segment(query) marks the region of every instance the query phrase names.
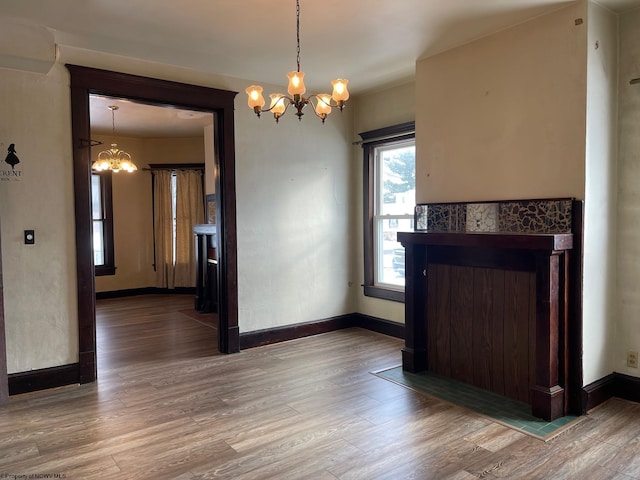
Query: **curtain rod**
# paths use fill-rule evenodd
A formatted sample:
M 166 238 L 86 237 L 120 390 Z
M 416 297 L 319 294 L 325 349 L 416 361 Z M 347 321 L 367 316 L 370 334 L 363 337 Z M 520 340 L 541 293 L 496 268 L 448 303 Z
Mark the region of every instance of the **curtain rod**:
M 205 163 L 185 163 L 183 164 L 149 164 L 149 168 L 143 168 L 142 170 L 148 171 L 167 170 L 205 170 Z
M 143 168 L 140 170 L 144 171 L 148 171 L 152 172 L 159 171 L 178 171 L 176 170 L 185 171 L 189 170 L 200 171 L 204 171 L 204 168 L 197 167 L 177 168 L 164 167 L 162 168 Z

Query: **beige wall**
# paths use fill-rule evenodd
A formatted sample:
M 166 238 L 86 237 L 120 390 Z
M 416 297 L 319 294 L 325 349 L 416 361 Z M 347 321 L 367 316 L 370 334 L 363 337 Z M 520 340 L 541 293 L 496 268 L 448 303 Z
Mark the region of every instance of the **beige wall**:
M 364 132 L 395 125 L 415 120 L 415 81 L 405 83 L 363 93 L 355 98 L 353 107 L 354 111 L 354 141 L 362 140 L 357 134 Z M 357 150 L 361 152 L 360 146 Z
M 16 167 L 22 170 L 20 181 L 0 181 L 0 226 L 2 238 L 2 257 L 7 353 L 7 371 L 11 373 L 77 362 L 78 342 L 75 262 L 75 229 L 73 209 L 72 154 L 70 130 L 69 85 L 66 70 L 62 65 L 55 65 L 48 75 L 2 70 L 0 77 L 0 103 L 2 110 L 0 117 L 1 171 L 8 167 L 4 160 L 9 144 L 14 143 L 21 163 Z M 23 245 L 23 233 L 25 229 L 35 229 L 35 245 Z
M 418 202 L 487 200 L 556 197 L 584 197 L 585 108 L 586 84 L 586 4 L 582 2 L 441 54 L 418 61 L 416 73 L 416 103 L 417 157 L 416 178 Z M 576 27 L 573 21 L 582 17 L 585 23 Z
M 152 202 L 152 182 L 150 172 L 143 170 L 151 164 L 184 163 L 204 163 L 204 137 L 180 138 L 145 138 L 115 137 L 118 147 L 128 152 L 138 167 L 138 171 L 132 174 L 122 172 L 112 175 L 114 220 L 114 251 L 116 274 L 96 277 L 96 292 L 102 292 L 142 288 L 155 286 L 155 274 L 153 268 L 153 225 Z M 92 148 L 92 158 L 96 158 L 99 152 L 111 143 L 112 136 L 92 135 L 92 139 L 103 142 L 103 144 Z
M 353 141 L 357 142 L 362 139 L 357 134 L 364 132 L 408 122 L 415 120 L 415 82 L 409 82 L 404 84 L 370 92 L 359 96 L 355 99 L 353 107 L 354 113 L 354 132 Z M 360 144 L 352 147 L 352 174 L 354 178 L 352 200 L 357 218 L 352 227 L 352 237 L 357 239 L 358 248 L 352 261 L 357 277 L 356 283 L 350 288 L 357 289 L 357 311 L 363 314 L 404 324 L 404 303 L 390 301 L 364 296 L 362 285 L 364 281 L 363 209 L 363 152 Z
M 615 350 L 614 367 L 615 371 L 635 376 L 640 376 L 638 369 L 626 367 L 626 355 L 628 350 L 639 351 L 640 347 L 640 262 L 640 84 L 630 85 L 629 80 L 640 77 L 640 8 L 632 12 L 620 16 L 620 27 L 619 104 L 619 152 L 618 175 L 618 217 L 617 230 L 618 234 L 617 291 L 617 325 L 615 337 Z

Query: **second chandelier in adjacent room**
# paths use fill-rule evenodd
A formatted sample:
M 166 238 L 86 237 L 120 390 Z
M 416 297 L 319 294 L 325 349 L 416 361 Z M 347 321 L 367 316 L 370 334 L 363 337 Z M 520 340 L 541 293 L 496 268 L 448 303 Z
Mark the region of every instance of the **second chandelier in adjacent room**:
M 108 107 L 111 111 L 112 117 L 112 141 L 110 149 L 99 152 L 97 160 L 93 161 L 92 168 L 95 171 L 102 171 L 109 170 L 114 172 L 118 172 L 122 170 L 129 172 L 137 171 L 137 167 L 131 159 L 131 156 L 126 152 L 117 148 L 117 144 L 115 142 L 115 118 L 114 113 L 119 107 L 115 105 L 112 105 Z

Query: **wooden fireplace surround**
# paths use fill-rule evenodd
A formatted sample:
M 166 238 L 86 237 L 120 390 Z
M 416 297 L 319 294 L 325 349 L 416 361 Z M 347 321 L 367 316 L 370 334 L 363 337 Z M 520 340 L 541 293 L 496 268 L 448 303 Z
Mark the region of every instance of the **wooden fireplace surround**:
M 405 248 L 405 346 L 402 352 L 403 369 L 410 372 L 430 370 L 530 403 L 533 415 L 549 421 L 567 414 L 571 409 L 571 398 L 569 322 L 570 290 L 570 260 L 575 241 L 572 233 L 546 234 L 440 232 L 398 232 L 398 240 Z

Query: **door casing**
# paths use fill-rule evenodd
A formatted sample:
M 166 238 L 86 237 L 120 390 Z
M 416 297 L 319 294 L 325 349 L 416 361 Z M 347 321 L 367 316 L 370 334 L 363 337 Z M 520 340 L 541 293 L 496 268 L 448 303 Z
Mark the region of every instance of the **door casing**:
M 218 350 L 223 353 L 234 353 L 239 351 L 237 272 L 237 237 L 235 181 L 234 100 L 237 92 L 216 89 L 74 65 L 66 65 L 71 77 L 71 99 L 76 235 L 78 319 L 79 329 L 79 356 L 78 371 L 79 383 L 90 383 L 97 379 L 96 344 L 95 285 L 91 231 L 91 201 L 90 182 L 91 176 L 89 95 L 94 94 L 128 99 L 148 104 L 197 110 L 214 114 L 214 131 L 216 155 L 216 222 L 218 230 L 218 272 L 219 277 Z

